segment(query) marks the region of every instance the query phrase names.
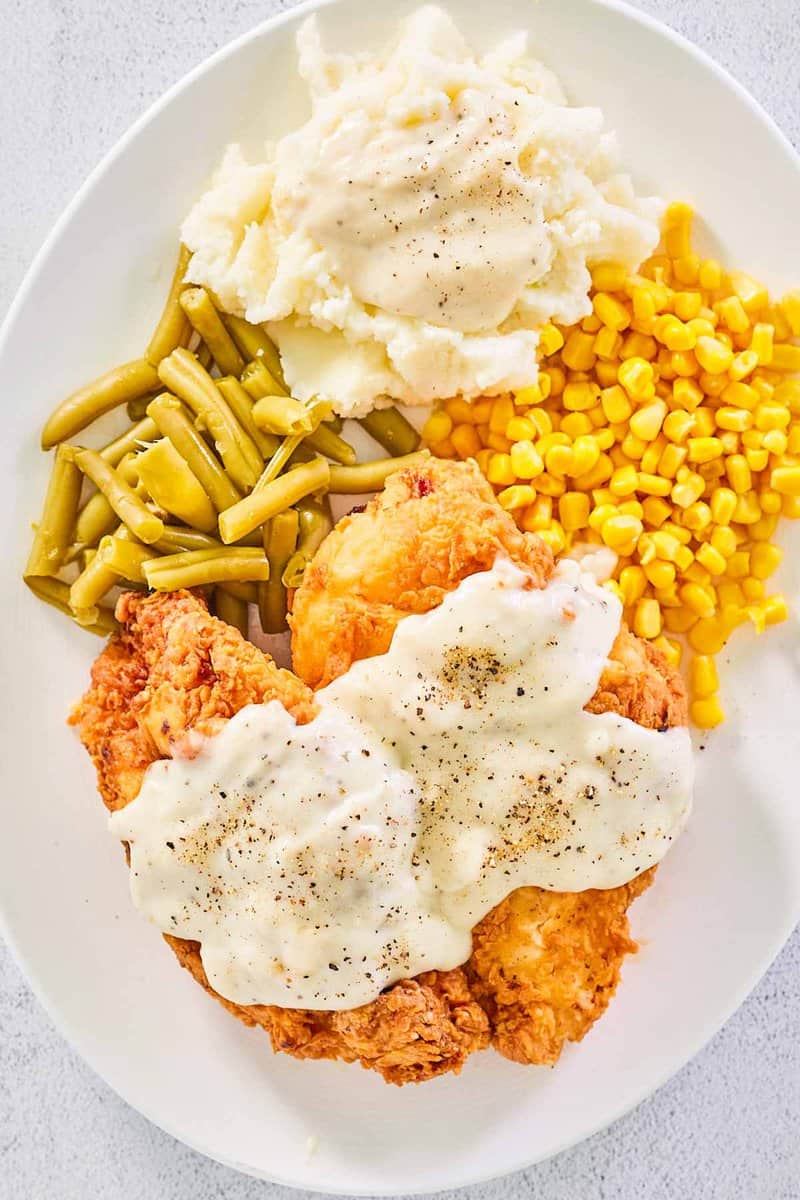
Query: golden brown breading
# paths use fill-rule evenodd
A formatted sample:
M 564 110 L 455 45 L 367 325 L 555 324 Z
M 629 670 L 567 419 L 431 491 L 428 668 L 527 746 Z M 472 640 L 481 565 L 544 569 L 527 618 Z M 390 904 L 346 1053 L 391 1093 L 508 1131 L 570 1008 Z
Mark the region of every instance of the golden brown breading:
M 565 1040 L 579 1040 L 606 1007 L 618 980 L 622 958 L 633 949 L 625 909 L 653 878 L 650 872 L 619 889 L 571 894 L 519 888 L 475 929 L 473 955 L 463 969 L 428 974 L 395 985 L 369 1004 L 348 1012 L 320 1012 L 234 1004 L 212 992 L 203 969 L 198 943 L 166 937 L 183 966 L 236 1017 L 268 1030 L 274 1048 L 301 1057 L 358 1061 L 395 1083 L 415 1082 L 460 1069 L 468 1055 L 492 1042 L 501 1053 L 520 1062 L 555 1062 Z M 296 599 L 292 620 L 295 666 L 316 687 L 336 677 L 356 659 L 385 651 L 399 620 L 408 613 L 429 611 L 467 575 L 489 568 L 499 552 L 526 566 L 540 586 L 553 570 L 551 553 L 537 537 L 520 533 L 473 465 L 433 462 L 425 467 L 394 476 L 365 512 L 343 520 L 323 545 Z M 181 592 L 163 596 L 124 595 L 117 606 L 123 630 L 94 664 L 91 688 L 71 716 L 97 766 L 100 791 L 109 809 L 121 807 L 137 794 L 145 768 L 156 759 L 187 748 L 186 733 L 211 733 L 245 704 L 277 698 L 303 723 L 313 715 L 313 693 L 290 672 L 283 671 L 233 629 L 211 617 L 199 596 Z M 683 684 L 660 653 L 622 629 L 589 711 L 614 710 L 654 729 L 687 721 Z
M 290 672 L 278 669 L 269 657 L 241 637 L 238 631 L 209 615 L 203 599 L 187 591 L 147 597 L 128 593 L 118 600 L 117 615 L 123 625 L 120 637 L 111 641 L 92 668 L 92 686 L 70 716 L 97 768 L 99 790 L 109 810 L 121 808 L 137 795 L 146 768 L 156 759 L 192 749 L 184 740 L 189 732 L 210 734 L 245 705 L 279 699 L 302 724 L 314 714 L 313 694 Z M 490 1028 L 484 1011 L 471 996 L 464 971 L 436 972 L 394 986 L 370 1004 L 348 1012 L 316 1012 L 260 1006 L 239 1006 L 216 994 L 207 982 L 197 942 L 166 937 L 179 960 L 205 989 L 245 1023 L 267 1029 L 275 1049 L 306 1058 L 335 1058 L 373 1068 L 393 1083 L 420 1081 L 448 1071 L 458 1071 L 469 1054 L 488 1045 Z
M 553 569 L 552 553 L 539 538 L 519 532 L 512 518 L 497 505 L 491 488 L 474 463 L 456 464 L 434 459 L 419 468 L 399 472 L 388 479 L 384 491 L 369 503 L 364 512 L 343 518 L 319 549 L 294 598 L 291 618 L 293 667 L 302 680 L 317 689 L 345 672 L 353 661 L 386 652 L 398 621 L 409 614 L 428 612 L 469 575 L 490 569 L 499 553 L 527 568 L 537 586 L 543 586 Z

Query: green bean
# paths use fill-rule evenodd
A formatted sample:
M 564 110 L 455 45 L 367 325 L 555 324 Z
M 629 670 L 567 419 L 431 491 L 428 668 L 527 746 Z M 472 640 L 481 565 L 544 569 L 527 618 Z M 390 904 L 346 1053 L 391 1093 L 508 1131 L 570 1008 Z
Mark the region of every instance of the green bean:
M 69 603 L 73 615 L 80 624 L 90 624 L 95 621 L 98 604 L 118 582 L 118 576 L 114 570 L 104 562 L 99 551 L 88 562 L 69 588 Z
M 261 360 L 257 359 L 248 363 L 241 375 L 241 384 L 254 401 L 269 395 L 289 395 L 288 391 L 282 381 L 277 378 Z
M 313 415 L 304 404 L 289 396 L 266 395 L 257 400 L 253 408 L 253 419 L 260 428 L 282 437 L 299 434 L 306 435 L 314 431 Z
M 337 433 L 341 432 L 344 424 L 344 421 L 342 417 L 334 413 L 326 420 L 325 424 L 329 426 Z
M 391 407 L 374 411 L 359 419 L 359 423 L 372 438 L 376 441 L 391 455 L 398 457 L 414 452 L 420 444 L 420 437 L 416 430 L 396 408 Z
M 220 514 L 219 521 L 220 536 L 225 544 L 229 545 L 308 495 L 327 488 L 331 471 L 326 459 L 318 458 L 309 463 L 300 465 L 297 469 L 268 483 L 239 502 L 231 508 Z
M 154 549 L 165 555 L 173 554 L 178 552 L 205 549 L 222 548 L 222 543 L 206 534 L 198 531 L 180 526 L 165 525 L 163 534 L 154 545 Z
M 75 459 L 78 466 L 106 497 L 109 503 L 121 520 L 138 540 L 150 544 L 158 540 L 163 532 L 163 522 L 156 515 L 149 511 L 136 493 L 124 479 L 119 471 L 109 466 L 96 451 L 83 449 L 76 452 Z
M 146 416 L 147 408 L 153 396 L 153 392 L 151 391 L 144 395 L 136 398 L 127 402 L 126 409 L 126 413 L 129 420 L 133 423 L 138 423 Z
M 272 375 L 283 387 L 285 383 L 279 353 L 274 343 L 262 327 L 253 325 L 239 317 L 227 314 L 223 320 L 245 360 L 263 361 Z
M 180 245 L 178 258 L 168 295 L 161 316 L 145 353 L 146 360 L 155 366 L 176 348 L 187 344 L 191 333 L 191 325 L 180 304 L 180 296 L 185 287 L 184 278 L 192 254 L 185 245 Z
M 41 445 L 44 451 L 72 437 L 102 415 L 131 400 L 153 392 L 159 385 L 158 377 L 152 365 L 144 359 L 138 359 L 115 368 L 73 393 L 62 402 L 47 420 L 41 435 Z
M 94 546 L 99 542 L 100 538 L 111 531 L 118 522 L 117 515 L 102 492 L 98 492 L 90 497 L 79 513 L 75 528 L 75 544 L 78 549 L 89 546 Z
M 175 516 L 189 525 L 207 533 L 217 530 L 217 515 L 214 507 L 199 481 L 168 438 L 164 438 L 136 457 L 140 480 L 158 507 Z
M 306 569 L 319 547 L 333 527 L 333 521 L 327 498 L 321 502 L 305 501 L 298 504 L 299 530 L 297 549 L 288 561 L 282 576 L 282 581 L 286 587 L 296 588 L 300 586 Z
M 190 322 L 208 349 L 221 372 L 238 376 L 244 370 L 245 362 L 224 324 L 207 291 L 201 287 L 188 287 L 180 294 L 180 303 Z
M 169 439 L 199 481 L 218 512 L 236 503 L 242 495 L 229 479 L 218 460 L 190 420 L 184 408 L 176 398 L 167 394 L 162 394 L 149 403 L 148 412 L 162 434 Z
M 266 581 L 269 576 L 269 565 L 263 549 L 238 547 L 183 552 L 152 560 L 144 564 L 143 569 L 148 585 L 154 590 L 169 591 L 231 581 Z
M 286 589 L 282 581 L 282 575 L 297 543 L 299 520 L 297 511 L 291 508 L 276 514 L 264 529 L 264 546 L 270 566 L 270 579 L 258 586 L 258 606 L 262 632 L 266 634 L 277 634 L 283 632 L 286 627 L 287 599 Z
M 74 460 L 73 448 L 61 444 L 57 449 L 48 485 L 42 515 L 37 527 L 24 574 L 28 576 L 56 575 L 66 560 L 76 521 L 79 500 L 83 481 L 81 473 Z
M 116 467 L 127 454 L 134 452 L 141 448 L 142 443 L 148 443 L 156 440 L 159 436 L 158 428 L 152 419 L 145 416 L 141 419 L 134 426 L 119 437 L 102 448 L 99 452 L 102 458 L 112 467 Z
M 255 444 L 238 423 L 214 381 L 194 355 L 180 347 L 159 364 L 158 373 L 164 384 L 184 401 L 194 414 L 201 419 L 211 434 L 224 465 L 235 485 L 245 491 L 252 488 L 262 468 L 263 461 Z
M 356 462 L 357 454 L 353 447 L 343 439 L 331 428 L 327 424 L 323 423 L 305 439 L 308 445 L 313 449 L 340 464 L 352 465 Z
M 193 352 L 194 352 L 200 365 L 207 371 L 211 371 L 214 361 L 212 354 L 206 343 L 201 341 Z
M 218 387 L 238 421 L 255 443 L 263 459 L 267 460 L 276 451 L 280 441 L 273 435 L 265 432 L 258 427 L 253 418 L 253 401 L 238 379 L 232 376 L 227 376 L 216 381 Z
M 96 556 L 118 577 L 130 582 L 139 583 L 146 582 L 142 567 L 143 563 L 156 557 L 152 548 L 119 536 L 105 536 L 100 542 Z
M 246 639 L 249 631 L 249 610 L 248 603 L 217 586 L 214 590 L 213 603 L 214 613 L 219 619 L 236 628 Z
M 347 495 L 365 494 L 382 489 L 388 477 L 398 471 L 422 466 L 430 457 L 428 450 L 418 452 L 397 458 L 389 458 L 363 463 L 353 466 L 331 466 L 330 471 L 330 492 L 334 494 Z
M 231 596 L 240 600 L 248 604 L 257 604 L 257 591 L 258 585 L 255 583 L 247 582 L 226 581 L 217 585 L 216 591 L 222 590 L 226 592 Z M 261 541 L 260 532 L 259 534 L 259 544 Z
M 70 586 L 60 580 L 42 577 L 32 577 L 25 580 L 27 585 L 34 595 L 41 600 L 56 608 L 74 620 L 74 615 L 69 603 Z M 118 631 L 119 626 L 110 608 L 98 606 L 92 623 L 79 623 L 81 628 L 101 636 L 106 637 Z
M 288 462 L 301 446 L 303 439 L 303 435 L 294 435 L 284 439 L 270 460 L 266 465 L 253 490 L 253 494 L 258 493 L 268 484 L 275 480 Z

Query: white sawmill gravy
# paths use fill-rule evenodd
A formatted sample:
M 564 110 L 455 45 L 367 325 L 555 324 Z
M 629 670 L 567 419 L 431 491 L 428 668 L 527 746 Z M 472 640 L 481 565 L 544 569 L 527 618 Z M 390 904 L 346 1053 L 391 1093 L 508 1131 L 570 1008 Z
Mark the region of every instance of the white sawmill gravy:
M 688 730 L 649 731 L 618 715 L 586 713 L 620 624 L 620 602 L 574 562 L 564 561 L 542 591 L 512 563 L 499 560 L 492 570 L 467 578 L 435 611 L 401 621 L 388 653 L 360 662 L 318 695 L 319 715 L 300 727 L 277 701 L 246 707 L 202 746 L 198 757 L 157 762 L 148 769 L 139 797 L 109 820 L 114 834 L 130 843 L 131 885 L 135 905 L 162 931 L 201 942 L 203 963 L 212 987 L 234 1002 L 335 1010 L 368 1003 L 387 985 L 429 969 L 451 969 L 469 958 L 473 926 L 520 885 L 570 891 L 619 886 L 660 860 L 680 832 L 690 812 L 693 772 Z

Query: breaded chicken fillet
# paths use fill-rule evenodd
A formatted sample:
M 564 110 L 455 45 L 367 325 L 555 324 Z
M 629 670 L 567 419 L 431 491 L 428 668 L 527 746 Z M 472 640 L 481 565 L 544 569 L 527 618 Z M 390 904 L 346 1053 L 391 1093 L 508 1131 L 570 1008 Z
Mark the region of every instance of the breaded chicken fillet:
M 312 690 L 343 673 L 353 660 L 385 651 L 402 616 L 428 611 L 470 574 L 490 568 L 499 553 L 513 559 L 543 587 L 553 569 L 551 552 L 536 536 L 520 533 L 474 465 L 432 461 L 423 467 L 396 474 L 364 512 L 345 518 L 323 544 L 295 597 L 292 621 L 295 674 L 280 669 L 234 629 L 210 616 L 201 597 L 184 592 L 146 597 L 130 594 L 119 599 L 117 614 L 124 628 L 94 664 L 91 687 L 71 717 L 96 764 L 101 795 L 110 810 L 122 807 L 137 795 L 146 766 L 158 758 L 191 751 L 191 733 L 211 734 L 244 705 L 278 698 L 301 724 L 314 714 Z M 522 1063 L 553 1063 L 567 1040 L 579 1040 L 603 1012 L 617 984 L 622 958 L 636 948 L 628 929 L 626 907 L 651 881 L 652 871 L 616 890 L 560 893 L 525 887 L 513 893 L 475 928 L 473 954 L 462 969 L 428 974 L 396 984 L 368 1005 L 341 1013 L 237 1005 L 217 996 L 236 1017 L 268 1030 L 274 1048 L 297 1056 L 357 1061 L 395 1083 L 418 1082 L 461 1067 L 468 1056 L 492 1042 L 501 1053 Z M 622 629 L 589 710 L 618 712 L 654 729 L 686 722 L 686 703 L 682 683 L 658 652 Z M 197 943 L 166 937 L 181 962 L 210 993 Z

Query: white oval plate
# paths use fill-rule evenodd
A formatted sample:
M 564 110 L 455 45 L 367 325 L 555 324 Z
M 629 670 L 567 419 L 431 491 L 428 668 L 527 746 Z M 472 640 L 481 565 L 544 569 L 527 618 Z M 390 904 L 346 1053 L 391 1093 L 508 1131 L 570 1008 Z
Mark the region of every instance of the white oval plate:
M 0 512 L 9 569 L 0 592 L 4 645 L 3 835 L 0 841 L 0 905 L 5 929 L 43 1003 L 70 1041 L 109 1084 L 149 1118 L 198 1150 L 250 1173 L 297 1186 L 346 1193 L 411 1193 L 467 1184 L 529 1165 L 591 1134 L 643 1099 L 700 1048 L 752 989 L 800 915 L 800 821 L 797 792 L 798 645 L 795 625 L 774 630 L 761 643 L 741 632 L 722 678 L 729 720 L 700 753 L 696 811 L 688 831 L 632 914 L 643 951 L 626 964 L 620 992 L 603 1020 L 551 1070 L 516 1066 L 489 1052 L 471 1059 L 462 1075 L 398 1090 L 359 1068 L 273 1056 L 263 1033 L 242 1027 L 200 991 L 130 904 L 123 856 L 109 838 L 89 761 L 63 722 L 100 644 L 30 597 L 19 581 L 29 524 L 38 512 L 47 470 L 36 435 L 51 405 L 86 378 L 139 352 L 157 314 L 174 257 L 178 224 L 228 142 L 279 134 L 303 117 L 306 102 L 295 73 L 294 32 L 310 4 L 268 22 L 206 62 L 169 93 L 116 147 L 70 205 L 31 269 L 6 324 L 0 357 L 4 396 Z M 695 203 L 718 238 L 717 252 L 782 287 L 791 284 L 800 196 L 798 160 L 774 126 L 737 85 L 689 45 L 622 5 L 576 0 L 452 0 L 449 8 L 478 45 L 527 26 L 535 48 L 579 101 L 601 105 L 622 139 L 625 160 L 640 184 Z M 325 36 L 343 49 L 374 44 L 413 3 L 342 0 L 319 11 Z M 797 593 L 798 555 L 779 582 Z

